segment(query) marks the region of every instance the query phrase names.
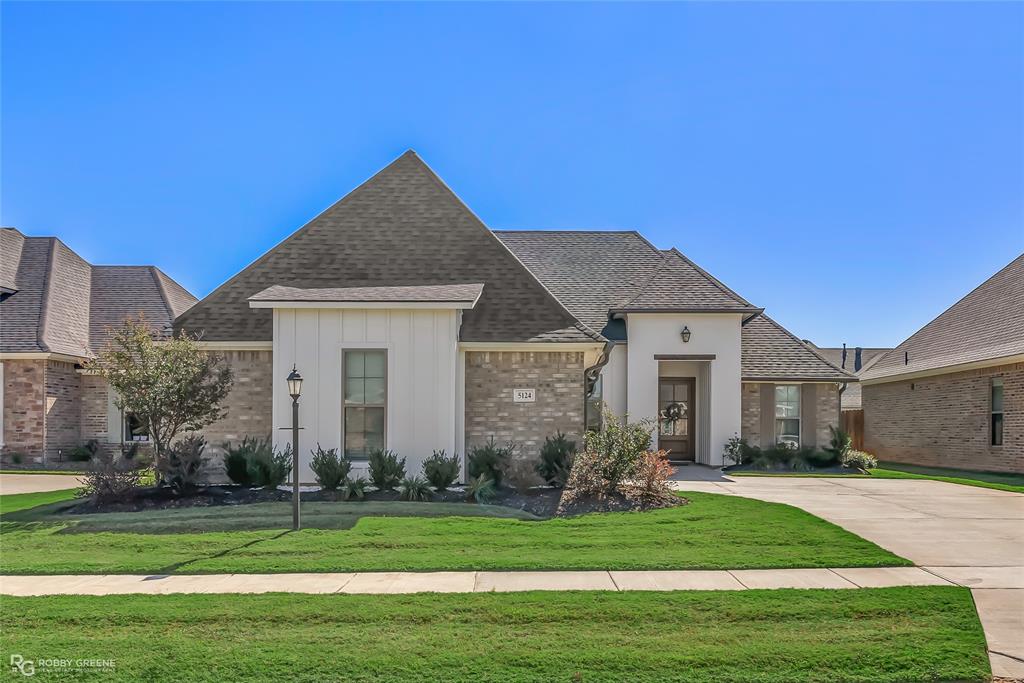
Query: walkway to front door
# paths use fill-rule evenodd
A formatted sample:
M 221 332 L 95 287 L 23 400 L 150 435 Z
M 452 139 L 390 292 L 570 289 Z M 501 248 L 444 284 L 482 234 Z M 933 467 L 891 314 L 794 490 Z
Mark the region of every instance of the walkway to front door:
M 659 396 L 658 407 L 659 423 L 658 432 L 659 448 L 668 452 L 670 461 L 695 461 L 695 451 L 694 427 L 696 423 L 695 378 L 683 378 L 661 377 L 659 381 Z

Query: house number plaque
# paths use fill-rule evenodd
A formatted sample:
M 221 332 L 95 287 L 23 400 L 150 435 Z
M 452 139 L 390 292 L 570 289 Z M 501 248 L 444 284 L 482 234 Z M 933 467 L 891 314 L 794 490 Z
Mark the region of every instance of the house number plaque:
M 530 403 L 535 402 L 536 395 L 535 394 L 535 389 L 530 388 L 528 389 L 513 389 L 513 401 L 517 403 Z

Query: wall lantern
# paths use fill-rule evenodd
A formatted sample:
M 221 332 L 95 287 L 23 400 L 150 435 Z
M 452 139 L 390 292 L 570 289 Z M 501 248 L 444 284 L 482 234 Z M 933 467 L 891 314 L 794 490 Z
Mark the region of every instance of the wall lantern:
M 301 387 L 303 379 L 300 373 L 297 371 L 295 366 L 293 364 L 293 369 L 287 377 L 287 382 L 289 394 L 294 400 L 298 399 L 301 393 Z
M 691 332 L 687 326 L 684 326 L 681 332 L 681 338 L 684 343 L 690 342 Z

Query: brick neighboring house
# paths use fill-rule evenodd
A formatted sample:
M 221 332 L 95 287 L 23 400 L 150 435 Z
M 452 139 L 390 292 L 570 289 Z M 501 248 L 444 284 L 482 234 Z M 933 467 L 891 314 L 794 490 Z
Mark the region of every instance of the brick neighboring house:
M 155 326 L 169 330 L 174 317 L 186 311 L 197 299 L 154 266 L 91 266 L 56 237 L 29 237 L 10 227 L 0 231 L 0 452 L 8 457 L 16 453 L 30 461 L 53 463 L 69 450 L 93 438 L 109 449 L 119 445 L 132 424 L 126 425 L 103 379 L 82 371 L 82 363 L 96 354 L 106 341 L 108 329 L 141 312 Z
M 865 429 L 865 447 L 882 459 L 906 463 L 987 471 L 1024 472 L 1024 253 L 875 363 L 861 375 Z
M 599 418 L 602 403 L 618 416 L 657 421 L 657 443 L 675 459 L 721 466 L 724 442 L 740 433 L 756 445 L 786 440 L 810 446 L 827 443 L 829 424 L 839 424 L 839 386 L 856 380 L 676 250 L 659 250 L 635 232 L 491 231 L 414 153 L 408 151 L 175 319 L 174 329 L 202 333 L 204 347 L 226 354 L 235 371 L 235 385 L 226 402 L 227 419 L 204 431 L 213 453 L 224 440 L 270 436 L 283 448 L 292 412 L 285 379 L 294 365 L 304 377 L 300 409 L 301 480 L 311 481 L 310 448 L 340 448 L 359 462 L 372 447 L 385 446 L 407 458 L 408 471 L 415 472 L 435 448 L 461 454 L 492 437 L 518 441 L 524 453 L 536 453 L 545 438 L 561 431 L 576 439 Z

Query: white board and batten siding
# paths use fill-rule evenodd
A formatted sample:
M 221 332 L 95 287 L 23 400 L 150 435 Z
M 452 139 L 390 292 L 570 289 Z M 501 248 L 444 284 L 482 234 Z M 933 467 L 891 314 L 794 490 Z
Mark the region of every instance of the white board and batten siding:
M 300 482 L 315 481 L 309 465 L 312 450 L 319 444 L 324 448 L 343 449 L 343 352 L 347 349 L 383 349 L 387 351 L 386 446 L 405 459 L 408 476 L 420 475 L 422 462 L 436 449 L 445 449 L 450 456 L 457 449 L 458 350 L 458 311 L 427 309 L 348 309 L 282 308 L 274 310 L 274 394 L 273 413 L 275 446 L 282 448 L 290 442 L 292 406 L 285 379 L 294 364 L 304 378 L 300 403 Z M 365 473 L 365 466 L 357 461 L 352 474 Z

